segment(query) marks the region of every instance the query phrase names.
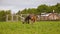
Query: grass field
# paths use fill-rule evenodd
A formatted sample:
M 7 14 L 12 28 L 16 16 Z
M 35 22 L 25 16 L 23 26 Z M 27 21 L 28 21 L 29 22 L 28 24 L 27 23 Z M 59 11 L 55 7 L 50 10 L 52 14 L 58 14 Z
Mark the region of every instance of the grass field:
M 23 24 L 20 22 L 0 22 L 0 34 L 60 34 L 60 21 L 39 21 L 41 22 L 37 22 L 33 24 Z

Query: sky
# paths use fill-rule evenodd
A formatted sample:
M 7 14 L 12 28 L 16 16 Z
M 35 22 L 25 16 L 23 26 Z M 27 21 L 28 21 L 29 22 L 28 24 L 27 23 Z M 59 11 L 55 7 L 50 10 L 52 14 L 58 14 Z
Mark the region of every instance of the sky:
M 54 5 L 58 3 L 60 3 L 60 0 L 0 0 L 0 10 L 11 10 L 13 14 L 14 13 L 18 12 L 18 10 L 22 10 L 26 8 L 38 8 L 36 7 L 42 4 L 50 5 Z

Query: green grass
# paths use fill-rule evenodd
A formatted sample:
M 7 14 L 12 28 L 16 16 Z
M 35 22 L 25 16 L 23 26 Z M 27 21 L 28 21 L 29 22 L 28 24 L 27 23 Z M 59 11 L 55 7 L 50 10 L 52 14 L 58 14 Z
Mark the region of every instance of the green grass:
M 39 21 L 41 22 L 37 22 L 33 24 L 23 24 L 20 22 L 0 22 L 0 34 L 60 34 L 60 21 Z

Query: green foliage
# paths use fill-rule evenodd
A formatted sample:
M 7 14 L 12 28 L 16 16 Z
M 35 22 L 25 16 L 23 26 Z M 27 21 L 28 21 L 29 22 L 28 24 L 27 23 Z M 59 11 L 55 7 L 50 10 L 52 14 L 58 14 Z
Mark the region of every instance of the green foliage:
M 34 8 L 28 8 L 30 9 L 25 9 L 21 11 L 21 14 L 31 14 L 32 13 L 36 14 L 36 11 L 38 11 Z
M 44 13 L 49 13 L 53 12 L 54 9 L 56 13 L 60 13 L 60 3 L 55 4 L 57 5 L 50 6 L 44 5 L 46 4 L 40 5 L 36 8 L 30 8 L 26 9 L 26 8 L 20 12 L 22 13 L 20 14 L 30 14 L 28 13 L 40 14 L 46 12 Z
M 6 10 L 5 13 L 6 11 L 6 15 L 10 15 L 11 14 L 11 10 Z
M 11 10 L 5 10 L 7 11 L 1 10 L 0 11 L 0 21 L 6 21 L 6 15 L 11 15 Z M 10 16 L 9 18 L 11 18 Z
M 39 5 L 37 9 L 39 13 L 47 12 L 48 10 L 48 6 L 46 5 L 40 5 L 40 7 Z
M 60 3 L 57 3 L 57 5 L 55 5 L 56 9 L 56 12 L 59 13 L 60 13 Z
M 4 10 L 1 10 L 0 13 L 0 21 L 4 21 L 5 19 L 6 12 L 5 14 Z
M 21 11 L 20 10 L 15 14 L 20 15 L 21 13 Z
M 32 14 L 30 13 L 36 14 L 36 11 L 38 11 L 34 8 L 29 8 L 28 11 L 30 14 Z
M 20 12 L 23 14 L 24 14 L 28 13 L 27 9 L 25 9 Z

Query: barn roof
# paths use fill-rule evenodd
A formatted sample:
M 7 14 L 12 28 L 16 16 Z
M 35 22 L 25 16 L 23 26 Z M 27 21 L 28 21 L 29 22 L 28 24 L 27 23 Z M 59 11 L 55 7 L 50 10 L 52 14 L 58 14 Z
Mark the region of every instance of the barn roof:
M 41 14 L 41 16 L 48 16 L 52 13 L 47 13 L 45 14 Z
M 50 16 L 48 15 L 52 14 L 54 13 L 44 13 L 40 15 L 43 16 Z M 58 15 L 60 14 L 55 13 L 54 14 Z

